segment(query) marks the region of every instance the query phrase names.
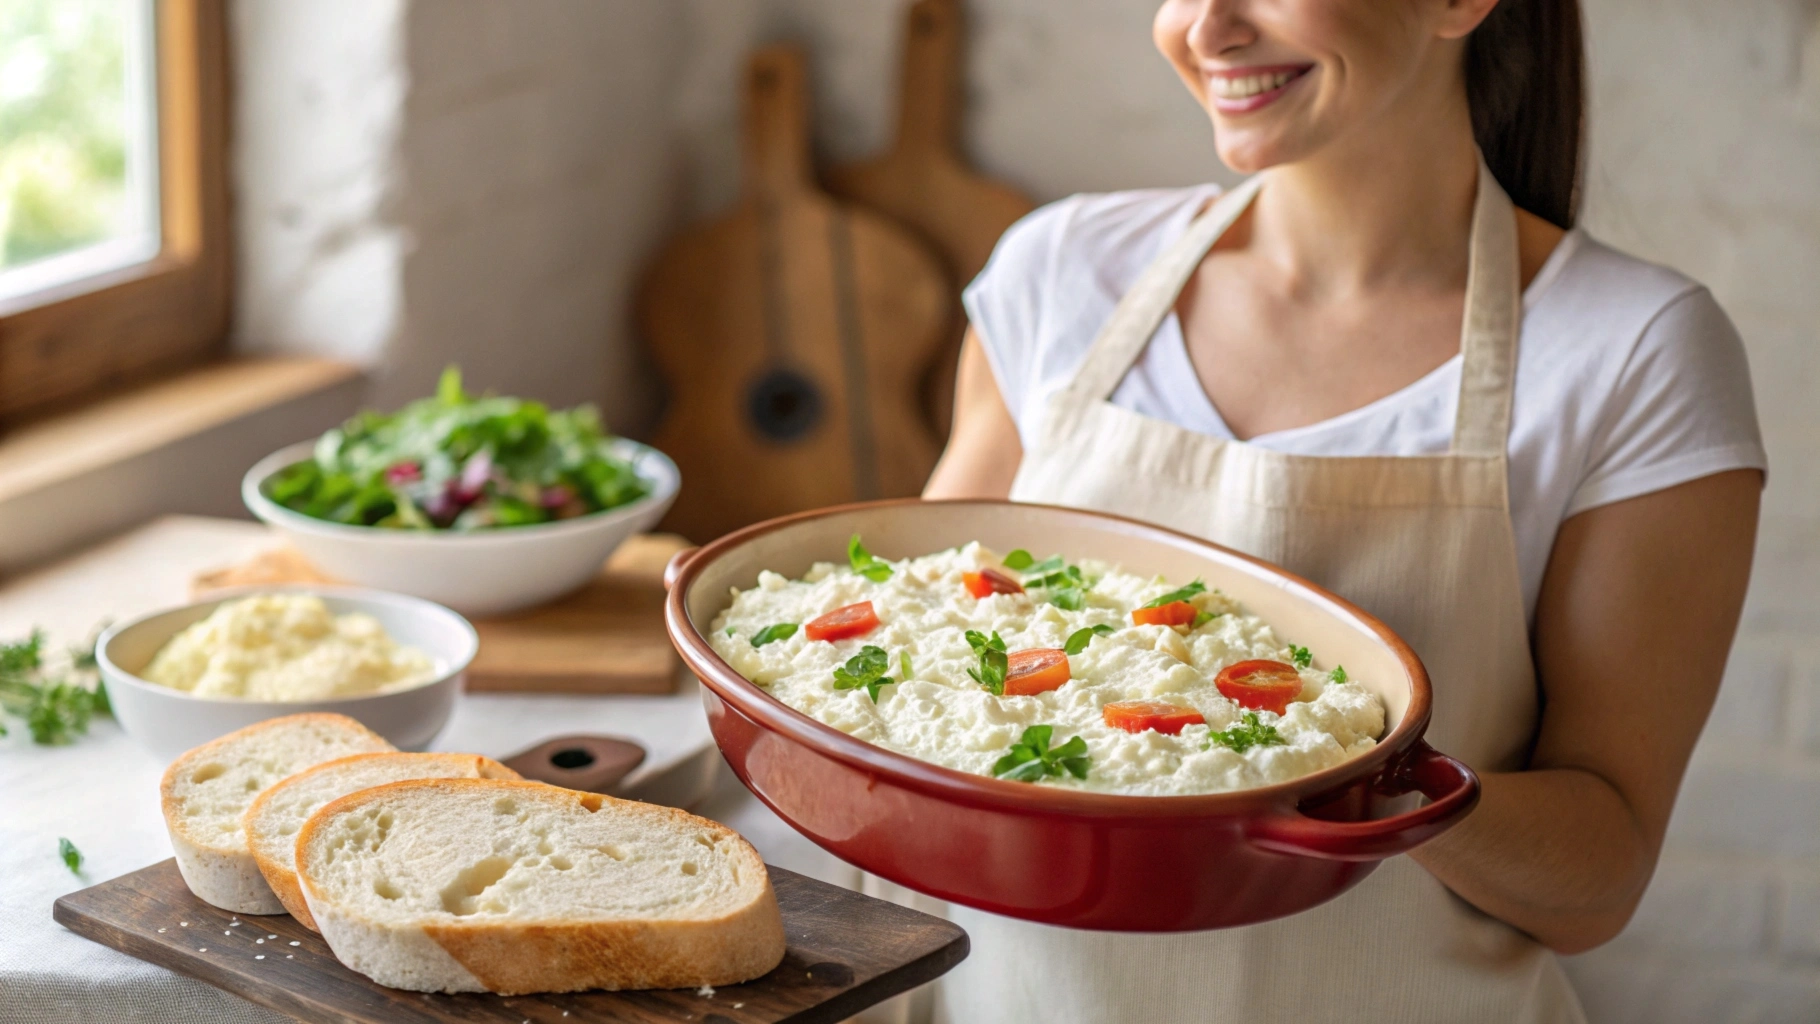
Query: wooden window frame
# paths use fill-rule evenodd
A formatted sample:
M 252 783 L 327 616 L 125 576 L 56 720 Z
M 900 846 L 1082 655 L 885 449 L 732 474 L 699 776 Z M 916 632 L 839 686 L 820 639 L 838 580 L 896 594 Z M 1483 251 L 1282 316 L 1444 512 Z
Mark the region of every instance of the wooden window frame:
M 215 357 L 223 350 L 229 325 L 231 276 L 226 146 L 228 131 L 228 63 L 224 0 L 154 0 L 161 249 L 148 261 L 12 299 L 0 308 L 0 429 L 92 396 Z

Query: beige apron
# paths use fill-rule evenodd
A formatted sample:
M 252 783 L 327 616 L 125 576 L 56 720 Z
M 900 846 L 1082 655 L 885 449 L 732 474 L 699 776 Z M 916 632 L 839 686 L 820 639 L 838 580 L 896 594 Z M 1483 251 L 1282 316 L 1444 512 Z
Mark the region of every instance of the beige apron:
M 1262 178 L 1254 178 L 1219 199 L 1147 269 L 1104 326 L 1076 376 L 1050 403 L 1042 437 L 1024 457 L 1011 497 L 1102 510 L 1154 521 L 1269 560 L 1328 587 L 1382 618 L 1417 649 L 1435 684 L 1430 743 L 1484 772 L 1522 768 L 1536 727 L 1538 707 L 1507 496 L 1506 448 L 1520 312 L 1514 209 L 1482 164 L 1474 213 L 1462 342 L 1462 383 L 1451 453 L 1425 457 L 1319 457 L 1288 454 L 1199 434 L 1111 405 L 1107 398 L 1139 356 L 1210 247 L 1253 199 Z M 1339 899 L 1288 919 L 1232 930 L 1161 935 L 1095 933 L 1032 924 L 956 906 L 949 913 L 972 937 L 972 953 L 933 993 L 936 1020 L 965 1024 L 1212 1021 L 1511 1022 L 1581 1022 L 1581 1009 L 1554 955 L 1521 933 L 1469 907 L 1407 857 L 1396 857 Z

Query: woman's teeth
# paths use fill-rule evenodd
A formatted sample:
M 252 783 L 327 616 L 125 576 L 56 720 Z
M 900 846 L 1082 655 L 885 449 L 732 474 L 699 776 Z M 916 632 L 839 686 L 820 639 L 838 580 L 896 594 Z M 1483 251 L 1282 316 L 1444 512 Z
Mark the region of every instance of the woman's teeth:
M 1232 99 L 1244 99 L 1279 88 L 1299 75 L 1299 71 L 1283 71 L 1274 73 L 1239 77 L 1213 76 L 1211 80 L 1214 93 L 1221 98 Z

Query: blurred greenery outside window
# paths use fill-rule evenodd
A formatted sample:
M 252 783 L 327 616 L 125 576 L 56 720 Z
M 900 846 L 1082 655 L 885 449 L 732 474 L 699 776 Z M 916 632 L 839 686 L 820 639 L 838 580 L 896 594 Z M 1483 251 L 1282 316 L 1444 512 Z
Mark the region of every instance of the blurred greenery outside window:
M 0 299 L 56 287 L 154 258 L 159 248 L 153 0 L 0 0 Z

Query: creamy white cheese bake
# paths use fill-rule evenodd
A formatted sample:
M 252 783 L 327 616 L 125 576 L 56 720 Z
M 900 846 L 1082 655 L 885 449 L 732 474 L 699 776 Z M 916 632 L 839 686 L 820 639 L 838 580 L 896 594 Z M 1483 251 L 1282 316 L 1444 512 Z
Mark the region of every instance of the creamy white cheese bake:
M 1241 789 L 1280 782 L 1324 769 L 1372 748 L 1385 727 L 1385 712 L 1376 695 L 1315 662 L 1300 668 L 1301 690 L 1280 716 L 1268 710 L 1248 712 L 1215 686 L 1220 669 L 1253 658 L 1293 663 L 1297 652 L 1267 624 L 1215 590 L 1189 598 L 1197 610 L 1213 615 L 1199 626 L 1133 625 L 1132 611 L 1186 583 L 1141 577 L 1087 561 L 1078 563 L 1091 584 L 1078 611 L 1056 606 L 1044 590 L 976 597 L 964 586 L 963 573 L 1002 567 L 1002 556 L 974 543 L 965 547 L 889 564 L 891 576 L 878 583 L 847 568 L 818 562 L 801 581 L 762 571 L 753 590 L 733 590 L 730 605 L 715 621 L 710 642 L 730 666 L 786 704 L 857 738 L 946 767 L 988 776 L 1030 725 L 1053 725 L 1053 746 L 1079 735 L 1091 760 L 1084 781 L 1065 772 L 1042 783 L 1132 795 L 1181 795 Z M 1011 653 L 1030 648 L 1061 648 L 1078 629 L 1103 624 L 1112 630 L 1068 658 L 1071 680 L 1057 689 L 1027 696 L 995 696 L 968 675 L 981 661 L 966 632 L 999 633 Z M 1105 704 L 1155 698 L 1190 707 L 1206 719 L 1173 735 L 1151 730 L 1129 732 L 1104 723 Z M 784 639 L 752 644 L 768 626 L 808 623 L 829 611 L 870 600 L 880 624 L 861 637 L 812 641 L 800 627 Z M 891 684 L 878 688 L 876 703 L 866 688 L 836 689 L 834 671 L 869 645 L 887 652 Z M 1236 750 L 1208 739 L 1211 733 L 1247 727 L 1246 713 L 1281 740 Z

